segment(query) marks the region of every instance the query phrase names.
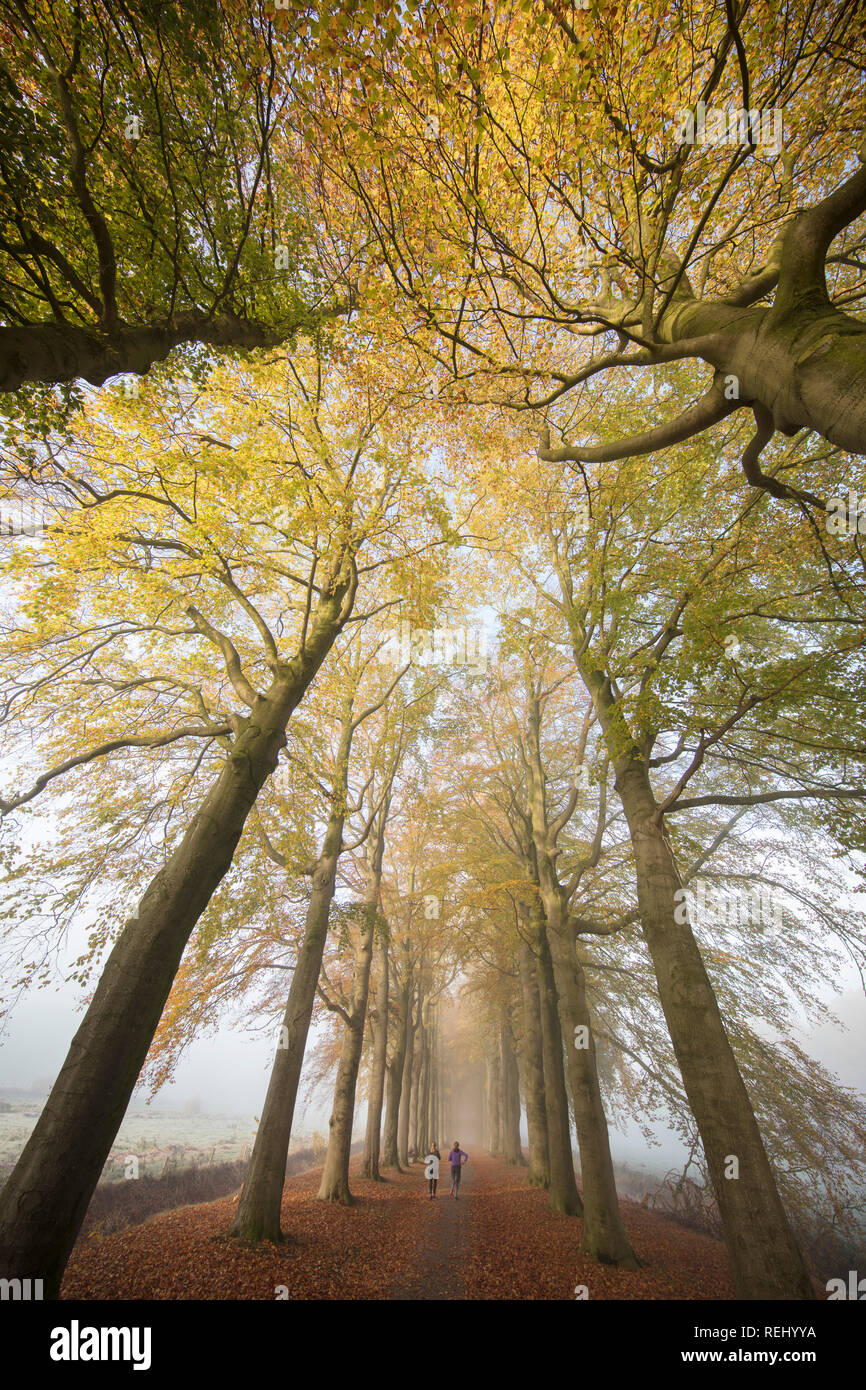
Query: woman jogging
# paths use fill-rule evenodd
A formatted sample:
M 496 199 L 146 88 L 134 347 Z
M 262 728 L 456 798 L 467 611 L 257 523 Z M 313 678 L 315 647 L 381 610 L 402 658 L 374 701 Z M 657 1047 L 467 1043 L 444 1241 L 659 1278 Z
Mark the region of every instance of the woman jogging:
M 461 1171 L 463 1164 L 468 1161 L 468 1156 L 465 1151 L 460 1150 L 459 1141 L 455 1141 L 448 1157 L 451 1170 L 451 1195 L 457 1199 L 459 1195 L 458 1191 L 460 1183 Z
M 435 1199 L 438 1183 L 441 1154 L 438 1147 L 435 1143 L 431 1145 L 430 1150 L 425 1158 L 425 1176 L 428 1181 L 430 1199 Z

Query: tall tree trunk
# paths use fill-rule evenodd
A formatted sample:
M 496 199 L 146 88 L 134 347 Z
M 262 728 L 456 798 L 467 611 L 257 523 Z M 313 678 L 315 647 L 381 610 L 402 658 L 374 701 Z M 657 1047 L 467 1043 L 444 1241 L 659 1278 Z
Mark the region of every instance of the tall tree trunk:
M 498 1037 L 496 1037 L 491 1063 L 491 1152 L 501 1157 L 503 1146 L 502 1109 L 502 1070 L 498 1044 Z
M 520 1140 L 520 1116 L 521 1112 L 518 1069 L 515 1051 L 513 1030 L 510 1019 L 503 1009 L 500 1019 L 499 1037 L 500 1055 L 500 1067 L 502 1079 L 502 1145 L 503 1157 L 506 1164 L 518 1166 L 525 1163 Z
M 419 1016 L 413 1051 L 409 1115 L 409 1143 L 408 1158 L 413 1161 L 418 1158 L 420 1141 L 418 1131 L 420 1091 L 425 1052 L 425 1028 L 423 1019 L 424 1009 L 419 985 Z
M 427 1127 L 429 1143 L 438 1142 L 439 1138 L 437 1119 L 439 1078 L 438 1073 L 438 1027 L 434 1021 L 431 1025 L 430 1060 L 430 1079 Z
M 440 1148 L 448 1143 L 446 1136 L 449 1130 L 450 1106 L 449 1078 L 443 1064 L 440 1074 L 440 1095 L 438 1125 L 438 1135 Z
M 412 1083 L 415 1039 L 417 1024 L 415 1015 L 414 992 L 411 982 L 407 1003 L 407 1029 L 398 1124 L 398 1159 L 401 1167 L 409 1168 L 409 1136 Z
M 689 1103 L 699 1130 L 710 1176 L 719 1209 L 737 1296 L 742 1299 L 810 1300 L 814 1296 L 808 1271 L 792 1234 L 746 1089 L 721 1017 L 716 997 L 688 920 L 678 923 L 675 895 L 683 885 L 651 785 L 648 768 L 630 734 L 620 703 L 615 698 L 607 675 L 584 654 L 578 616 L 572 607 L 569 612 L 576 663 L 593 703 L 616 776 L 615 784 L 627 819 L 635 860 L 638 899 L 644 936 L 652 960 L 660 998 Z
M 425 1043 L 423 1064 L 420 1083 L 418 1114 L 418 1155 L 423 1156 L 428 1151 L 431 1137 L 429 1129 L 430 1062 L 430 1043 L 429 1030 L 425 1030 Z
M 360 1175 L 380 1181 L 379 1162 L 387 1055 L 389 996 L 389 945 L 387 929 L 383 926 L 380 935 L 377 956 L 377 985 L 375 1003 L 375 1017 L 373 1027 L 373 1059 L 370 1081 L 365 1145 Z
M 382 1166 L 400 1168 L 398 1149 L 398 1126 L 403 1088 L 404 1065 L 409 1024 L 410 1000 L 410 986 L 407 971 L 404 975 L 397 997 L 397 1008 L 398 1018 L 395 1047 L 387 1074 L 387 1104 L 381 1162 Z
M 657 809 L 645 764 L 632 761 L 624 766 L 621 755 L 616 782 L 629 826 L 636 863 L 638 896 L 644 935 L 652 959 L 662 1005 L 688 1099 L 699 1130 L 727 1244 L 737 1296 L 742 1299 L 800 1300 L 814 1298 L 809 1273 L 791 1232 L 750 1101 L 719 1011 L 718 1003 L 689 923 L 676 921 L 675 893 L 683 887 L 672 849 L 656 813 Z
M 485 1077 L 482 1105 L 483 1146 L 488 1152 L 493 1153 L 492 1107 L 493 1103 L 493 1067 L 489 1052 L 485 1054 Z
M 283 1028 L 248 1169 L 231 1234 L 249 1241 L 282 1241 L 281 1205 L 294 1110 L 327 934 L 330 909 L 335 889 L 337 865 L 342 846 L 349 760 L 353 730 L 352 700 L 344 702 L 329 820 L 322 847 L 314 869 L 303 940 L 299 950 L 283 1020 Z
M 521 1051 L 523 1062 L 523 1077 L 529 1145 L 529 1162 L 528 1181 L 530 1185 L 545 1188 L 550 1186 L 550 1168 L 544 1074 L 540 1008 L 534 958 L 530 946 L 524 941 L 520 947 L 519 962 L 522 1002 L 523 1032 Z
M 539 904 L 532 912 L 534 926 L 536 965 L 540 1008 L 550 1168 L 550 1206 L 568 1215 L 582 1216 L 583 1210 L 575 1179 L 571 1140 L 558 1000 L 551 957 L 543 914 Z
M 191 933 L 230 866 L 247 817 L 264 782 L 276 766 L 290 718 L 350 614 L 357 582 L 354 561 L 348 556 L 323 589 L 309 637 L 299 655 L 279 667 L 266 694 L 252 708 L 213 787 L 176 849 L 145 892 L 136 918 L 129 920 L 107 961 L 93 997 L 37 1123 L 0 1197 L 0 1271 L 4 1277 L 38 1277 L 48 1298 L 57 1297 L 65 1265 L 133 1091 Z
M 622 1221 L 610 1148 L 608 1127 L 599 1081 L 596 1050 L 587 1002 L 584 973 L 569 942 L 561 934 L 551 930 L 550 939 L 567 1055 L 581 1167 L 584 1228 L 581 1250 L 600 1262 L 637 1270 L 640 1264 L 632 1249 Z
M 349 1186 L 349 1169 L 357 1080 L 361 1057 L 368 1000 L 375 930 L 378 916 L 377 903 L 368 898 L 363 907 L 359 933 L 355 949 L 354 974 L 349 1010 L 344 1016 L 345 1022 L 329 1127 L 329 1140 L 318 1198 L 348 1205 L 353 1201 Z
M 529 757 L 530 809 L 538 883 L 545 915 L 561 1021 L 564 1030 L 581 1167 L 584 1228 L 581 1249 L 599 1261 L 635 1269 L 640 1266 L 630 1246 L 620 1211 L 598 1072 L 596 1051 L 587 1004 L 583 972 L 568 936 L 568 911 L 566 894 L 555 871 L 556 833 L 549 824 L 541 746 L 541 699 L 536 696 L 531 700 L 528 737 Z
M 223 348 L 270 347 L 287 340 L 305 320 L 299 314 L 295 323 L 278 330 L 230 315 L 187 312 L 174 315 L 170 321 L 136 325 L 121 324 L 113 330 L 55 322 L 0 327 L 0 391 L 17 391 L 24 382 L 67 382 L 81 377 L 97 387 L 112 376 L 123 373 L 145 374 L 155 362 L 163 361 L 178 344 L 197 342 Z

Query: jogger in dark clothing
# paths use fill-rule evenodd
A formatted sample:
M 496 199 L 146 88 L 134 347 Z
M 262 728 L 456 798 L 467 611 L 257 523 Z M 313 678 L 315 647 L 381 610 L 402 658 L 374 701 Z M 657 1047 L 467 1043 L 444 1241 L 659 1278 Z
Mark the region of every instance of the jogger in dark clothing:
M 451 1172 L 451 1195 L 457 1199 L 459 1195 L 459 1189 L 462 1165 L 469 1160 L 466 1152 L 460 1149 L 459 1141 L 455 1141 L 453 1146 L 448 1156 Z

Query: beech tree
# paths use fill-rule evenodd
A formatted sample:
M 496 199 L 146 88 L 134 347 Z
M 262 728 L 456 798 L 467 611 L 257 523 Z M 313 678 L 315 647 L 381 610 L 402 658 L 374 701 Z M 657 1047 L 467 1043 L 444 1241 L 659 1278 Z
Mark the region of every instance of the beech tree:
M 358 586 L 358 551 L 366 543 L 374 572 L 397 555 L 392 517 L 399 506 L 422 523 L 414 548 L 443 537 L 433 515 L 433 533 L 424 534 L 427 489 L 407 464 L 406 436 L 388 436 L 388 401 L 335 367 L 329 378 L 316 354 L 296 363 L 269 403 L 265 376 L 246 386 L 231 378 L 225 389 L 246 404 L 235 416 L 226 397 L 222 419 L 201 423 L 181 411 L 167 455 L 156 464 L 143 449 L 133 421 L 124 449 L 110 420 L 81 421 L 82 443 L 67 462 L 46 443 L 36 485 L 58 485 L 78 515 L 45 535 L 48 565 L 24 572 L 36 595 L 29 622 L 12 635 L 12 648 L 38 671 L 54 666 L 61 690 L 71 669 L 73 683 L 96 651 L 119 654 L 120 694 L 129 680 L 128 582 L 134 577 L 148 616 L 131 630 L 208 643 L 221 657 L 224 678 L 247 713 L 230 710 L 220 724 L 208 719 L 135 733 L 113 722 L 110 703 L 98 738 L 85 721 L 86 743 L 1 803 L 6 817 L 74 770 L 125 748 L 159 746 L 181 737 L 231 739 L 208 792 L 117 939 L 63 1069 L 4 1192 L 0 1232 L 4 1269 L 31 1270 L 55 1296 L 68 1254 L 146 1056 L 189 936 L 231 863 L 247 817 L 276 762 L 290 717 L 352 613 Z M 156 450 L 172 422 L 157 409 L 147 428 Z M 93 581 L 103 575 L 102 624 L 89 621 Z M 21 689 L 31 717 L 51 680 Z M 259 450 L 270 445 L 278 458 L 269 481 L 261 475 Z M 131 678 L 133 694 L 155 680 L 146 666 Z M 216 597 L 209 616 L 193 601 L 209 591 Z M 232 525 L 242 499 L 251 506 L 243 527 Z M 215 452 L 232 455 L 230 468 L 208 465 Z M 185 695 L 201 717 L 201 704 L 194 690 Z M 269 572 L 278 586 L 275 596 L 263 581 Z M 386 534 L 389 546 L 377 555 L 376 544 Z M 274 490 L 286 500 L 274 513 Z M 40 584 L 53 596 L 40 603 Z M 207 426 L 230 434 L 224 441 Z
M 520 773 L 510 775 L 499 736 L 494 733 L 489 767 L 477 727 L 473 732 L 472 768 L 462 792 L 470 804 L 469 826 L 477 816 L 485 830 L 481 848 L 471 857 L 496 868 L 504 881 L 493 890 L 497 898 L 502 887 L 514 894 L 510 903 L 516 935 L 512 944 L 511 959 L 520 940 L 528 947 L 539 1008 L 538 1069 L 542 1080 L 547 1152 L 547 1173 L 551 1207 L 568 1215 L 582 1215 L 583 1207 L 575 1179 L 564 1055 L 562 1018 L 543 900 L 540 890 L 538 863 L 529 810 Z M 504 1146 L 500 1050 L 498 1044 L 485 1054 L 487 1065 L 486 1101 L 488 1141 L 497 1153 Z M 479 954 L 489 972 L 490 962 L 480 938 L 477 917 L 478 908 L 490 894 L 490 884 L 485 874 L 480 894 L 475 885 L 468 893 L 466 908 L 471 915 L 471 954 Z M 501 928 L 501 904 L 493 903 L 493 926 Z M 485 801 L 478 796 L 477 782 L 483 778 L 487 784 Z M 497 972 L 512 968 L 501 959 L 495 962 Z M 505 867 L 497 864 L 503 848 L 506 856 Z M 465 822 L 461 817 L 465 844 L 469 842 Z M 539 1166 L 539 1158 L 530 1158 L 530 1168 Z M 491 840 L 498 856 L 491 859 Z
M 680 468 L 655 462 L 649 476 L 637 461 L 628 472 L 601 470 L 586 482 L 592 517 L 586 532 L 552 478 L 538 514 L 550 564 L 531 578 L 544 602 L 559 611 L 603 736 L 632 838 L 642 927 L 655 962 L 661 999 L 712 1174 L 712 1135 L 722 1136 L 713 1183 L 729 1238 L 738 1286 L 745 1296 L 761 1296 L 760 1289 L 787 1287 L 788 1296 L 810 1296 L 810 1286 L 786 1233 L 779 1197 L 756 1196 L 753 1215 L 725 1215 L 726 1204 L 748 1203 L 749 1183 L 776 1185 L 757 1146 L 757 1127 L 733 1056 L 687 921 L 675 919 L 675 895 L 682 885 L 663 817 L 695 804 L 684 789 L 731 739 L 741 743 L 746 729 L 766 757 L 768 730 L 783 739 L 806 691 L 816 689 L 815 677 L 849 652 L 854 672 L 859 644 L 835 602 L 840 583 L 847 588 L 848 602 L 857 602 L 857 579 L 817 577 L 826 565 L 820 534 L 805 547 L 780 515 L 771 522 L 765 508 L 744 499 L 737 523 L 707 535 L 707 474 L 698 495 L 682 488 Z M 767 564 L 777 567 L 779 628 L 787 618 L 809 629 L 815 640 L 804 654 L 759 663 L 748 681 L 741 664 L 728 667 L 723 612 L 765 611 L 742 593 L 747 573 L 768 573 Z M 721 796 L 722 804 L 754 804 L 764 796 L 862 798 L 860 788 L 827 783 L 828 763 L 813 752 L 812 769 L 800 786 L 780 785 L 777 792 L 748 787 Z M 679 690 L 682 679 L 693 681 L 678 735 L 664 739 L 664 752 L 655 751 L 669 718 L 661 689 Z M 801 579 L 811 595 L 824 591 L 829 608 L 809 627 L 813 598 L 800 612 L 789 609 Z M 730 684 L 708 704 L 705 676 L 711 668 L 730 675 Z M 770 1259 L 773 1236 L 757 1234 L 774 1210 L 779 1230 L 779 1259 Z M 724 1158 L 739 1153 L 741 1166 L 738 1184 L 724 1179 Z M 671 764 L 677 769 L 673 783 L 659 795 L 652 784 Z M 701 1062 L 704 1049 L 730 1068 L 730 1083 L 722 1084 L 722 1063 Z M 664 593 L 657 616 L 649 617 L 648 593 Z M 687 997 L 674 988 L 675 978 L 691 979 Z M 533 476 L 521 498 L 523 507 L 539 485 Z M 775 630 L 772 602 L 767 611 L 768 630 Z M 624 668 L 610 654 L 628 651 Z M 772 775 L 763 759 L 759 778 Z M 745 545 L 754 558 L 744 569 Z M 522 510 L 518 527 L 525 532 L 526 513 Z M 777 766 L 785 768 L 781 742 Z
M 412 342 L 436 392 L 451 401 L 500 402 L 540 420 L 539 457 L 581 463 L 623 460 L 703 434 L 737 411 L 748 411 L 754 431 L 743 447 L 742 466 L 751 484 L 817 507 L 824 501 L 762 469 L 759 457 L 776 430 L 789 437 L 808 430 L 855 454 L 866 450 L 864 327 L 854 312 L 864 299 L 862 214 L 866 211 L 862 92 L 849 73 L 858 66 L 855 7 L 845 2 L 820 13 L 804 2 L 778 8 L 744 0 L 683 6 L 649 0 L 631 12 L 545 0 L 486 8 L 441 1 L 402 21 L 401 43 L 390 38 L 389 25 L 346 14 L 327 83 L 297 92 L 310 106 L 309 129 L 329 174 L 326 196 L 354 209 L 356 248 L 372 242 L 369 273 L 391 286 L 395 337 Z M 647 402 L 651 420 L 630 436 L 602 437 L 593 414 L 614 381 L 647 381 L 640 368 L 702 363 L 704 387 L 682 393 L 675 371 L 667 388 L 675 413 L 659 421 L 657 403 Z M 550 443 L 564 408 L 581 422 L 577 437 Z M 663 63 L 646 62 L 656 45 L 664 49 Z
M 738 1063 L 747 1082 L 789 1211 L 797 1212 L 799 1228 L 818 1182 L 840 1190 L 833 1209 L 840 1210 L 864 1116 L 837 1086 L 828 1105 L 828 1079 L 793 1046 L 771 1047 L 772 1059 L 765 1057 L 766 1040 L 751 1024 L 756 1016 L 784 1035 L 794 1020 L 781 1005 L 783 999 L 798 997 L 798 1008 L 809 1009 L 817 976 L 836 969 L 827 932 L 838 934 L 840 945 L 862 955 L 862 925 L 830 908 L 834 870 L 819 867 L 834 862 L 836 852 L 815 849 L 813 889 L 807 908 L 800 887 L 792 888 L 790 905 L 804 907 L 803 921 L 783 907 L 787 889 L 803 879 L 803 838 L 789 864 L 781 864 L 782 845 L 797 833 L 792 822 L 780 843 L 771 831 L 758 838 L 754 817 L 773 813 L 773 803 L 757 803 L 753 808 L 701 808 L 712 819 L 696 824 L 685 838 L 673 832 L 683 863 L 683 883 L 704 875 L 720 886 L 720 907 L 698 896 L 698 909 L 689 908 Z M 569 915 L 569 942 L 581 952 L 572 970 L 593 1002 L 593 1018 L 586 1038 L 599 1036 L 605 1045 L 606 1090 L 617 1112 L 640 1120 L 660 1101 L 694 1155 L 697 1135 L 661 1013 L 653 1004 L 655 984 L 633 932 L 638 916 L 629 855 L 623 857 L 622 814 L 614 806 L 604 821 L 604 849 L 592 870 L 582 869 L 599 829 L 585 813 L 573 848 L 565 841 L 555 846 L 557 873 L 576 887 L 577 900 Z M 472 730 L 477 762 L 459 784 L 467 807 L 456 824 L 465 870 L 477 884 L 465 898 L 484 978 L 506 968 L 491 942 L 514 935 L 507 918 L 524 921 L 519 896 L 511 914 L 501 905 L 521 889 L 515 881 L 516 848 L 505 821 L 497 821 L 491 788 L 504 784 L 512 801 L 525 773 L 523 758 L 509 747 L 509 720 L 514 718 L 514 702 L 503 704 L 503 665 L 496 680 L 497 699 L 484 707 L 491 724 Z M 561 715 L 554 743 L 548 735 L 546 756 L 554 759 L 546 796 L 585 803 L 594 781 L 603 777 L 605 750 L 592 717 L 571 731 Z M 828 1136 L 832 1128 L 834 1157 L 799 1189 L 793 1174 L 820 1148 L 819 1131 Z M 772 925 L 743 905 L 742 884 L 772 893 Z M 606 1141 L 603 1115 L 577 1124 L 580 1151 Z M 489 1142 L 494 1142 L 499 1091 L 494 1057 L 490 1064 L 488 1088 Z M 522 611 L 528 640 L 543 647 L 544 619 L 529 606 Z M 796 1135 L 781 1116 L 790 1114 L 790 1095 L 802 1097 L 804 1086 L 813 1098 L 801 1106 Z M 593 1171 L 583 1161 L 584 1217 L 589 1226 Z M 839 1119 L 808 1134 L 812 1115 L 832 1113 Z M 820 834 L 814 807 L 807 822 L 800 802 L 796 823 Z M 481 934 L 478 914 L 487 902 L 494 935 Z M 592 767 L 592 779 L 576 777 L 574 748 L 581 749 L 582 767 Z M 566 679 L 557 691 L 565 711 L 574 703 Z M 478 844 L 470 828 L 474 822 L 486 830 Z M 752 819 L 748 835 L 737 831 L 746 815 Z M 488 1050 L 496 1037 L 495 1024 L 487 1029 Z M 559 992 L 559 1007 L 574 985 Z M 818 936 L 812 926 L 817 919 L 825 926 Z
M 350 1203 L 349 1157 L 358 1081 L 369 1072 L 363 1173 L 410 1165 L 453 1116 L 482 1105 L 486 1143 L 520 1165 L 521 1088 L 529 1133 L 528 1179 L 583 1225 L 583 1247 L 600 1260 L 637 1265 L 618 1211 L 607 1116 L 664 1114 L 712 1186 L 739 1298 L 809 1299 L 814 1291 L 790 1215 L 802 1216 L 814 1176 L 839 1212 L 847 1203 L 862 1146 L 863 1110 L 792 1040 L 793 1004 L 866 954 L 863 915 L 833 895 L 863 847 L 864 454 L 866 153 L 856 5 L 648 0 L 629 7 L 550 0 L 347 3 L 331 14 L 303 4 L 218 4 L 191 18 L 170 5 L 0 1 L 0 110 L 13 133 L 0 150 L 0 356 L 0 551 L 9 588 L 0 645 L 6 948 L 14 991 L 47 978 L 65 926 L 94 917 L 72 977 L 96 989 L 47 1104 L 0 1200 L 0 1273 L 41 1279 L 53 1295 L 137 1078 L 165 1081 L 187 1043 L 243 996 L 253 1027 L 282 1015 L 289 1045 L 278 1053 L 234 1233 L 278 1240 L 285 1161 L 311 1017 L 331 1019 L 317 1060 L 337 1073 L 321 1198 Z M 441 673 L 411 715 L 365 647 L 393 623 L 402 664 L 432 665 L 474 605 L 485 640 L 498 622 L 495 670 Z M 773 896 L 772 927 L 724 915 L 740 892 Z M 20 833 L 43 809 L 59 826 L 50 845 Z M 27 507 L 39 524 L 10 529 L 5 509 Z M 581 1160 L 582 1199 L 575 1178 L 568 1090 Z M 145 379 L 94 392 L 118 372 Z M 301 700 L 317 700 L 293 742 Z M 455 1076 L 472 1102 L 455 1110 Z
M 345 1023 L 333 1099 L 328 1148 L 318 1196 L 322 1199 L 350 1204 L 352 1199 L 349 1187 L 349 1164 L 357 1082 L 366 1025 L 371 967 L 377 934 L 380 940 L 380 952 L 387 956 L 388 924 L 381 910 L 381 885 L 386 832 L 392 788 L 402 754 L 403 729 L 389 720 L 383 732 L 381 753 L 371 759 L 365 790 L 369 809 L 363 835 L 367 844 L 363 867 L 363 898 L 355 912 L 351 993 L 346 994 L 332 983 L 326 993 L 320 984 L 319 991 L 328 1007 L 338 1013 Z M 384 1047 L 379 1047 L 379 1072 L 384 1076 Z
M 375 652 L 362 659 L 358 639 L 347 659 L 333 780 L 328 790 L 329 813 L 319 853 L 314 863 L 303 868 L 311 877 L 311 891 L 303 938 L 297 955 L 270 1081 L 248 1170 L 231 1234 L 250 1240 L 280 1240 L 280 1208 L 292 1123 L 309 1027 L 319 981 L 340 856 L 346 846 L 342 837 L 347 818 L 356 809 L 349 799 L 349 767 L 353 736 L 360 725 L 387 701 L 400 675 L 377 701 L 355 714 L 355 701 L 362 678 Z M 364 843 L 384 811 L 387 793 L 374 808 L 352 848 Z M 286 867 L 286 857 L 265 837 L 267 852 L 281 867 Z M 379 841 L 375 839 L 372 852 L 375 860 Z
M 590 786 L 580 778 L 592 716 L 590 709 L 585 717 L 566 803 L 558 812 L 553 809 L 554 788 L 549 784 L 542 749 L 542 712 L 554 690 L 569 676 L 568 670 L 546 688 L 526 649 L 521 656 L 527 667 L 523 714 L 516 713 L 523 692 L 507 687 L 502 673 L 499 678 L 506 697 L 496 722 L 495 742 L 498 755 L 497 779 L 503 786 L 506 813 L 512 828 L 509 834 L 485 817 L 499 841 L 521 865 L 538 894 L 537 911 L 542 912 L 565 1049 L 581 1161 L 584 1250 L 604 1262 L 637 1267 L 619 1212 L 584 972 L 573 946 L 580 920 L 572 905 L 585 872 L 598 864 L 607 825 L 604 781 L 598 803 L 597 822 L 591 838 L 576 857 L 566 860 L 559 837 L 575 813 L 582 792 Z M 514 766 L 509 770 L 505 754 L 510 744 Z M 555 1127 L 562 1122 L 554 1114 L 549 1120 Z M 558 1085 L 555 1076 L 550 1087 L 554 1096 Z M 569 1167 L 571 1142 L 568 1137 Z
M 572 1096 L 580 1152 L 584 1217 L 583 1249 L 603 1262 L 638 1267 L 620 1216 L 598 1073 L 593 1027 L 588 1005 L 585 975 L 569 937 L 578 925 L 571 920 L 570 901 L 585 870 L 599 859 L 605 826 L 606 796 L 600 795 L 596 832 L 584 858 L 571 871 L 567 885 L 561 881 L 557 866 L 559 854 L 558 837 L 577 805 L 580 789 L 576 782 L 566 804 L 556 816 L 551 808 L 541 748 L 542 708 L 550 692 L 533 676 L 529 696 L 528 723 L 524 753 L 528 774 L 529 816 L 539 874 L 539 888 L 545 910 L 570 1069 Z M 578 744 L 577 760 L 580 767 L 585 749 L 585 738 Z

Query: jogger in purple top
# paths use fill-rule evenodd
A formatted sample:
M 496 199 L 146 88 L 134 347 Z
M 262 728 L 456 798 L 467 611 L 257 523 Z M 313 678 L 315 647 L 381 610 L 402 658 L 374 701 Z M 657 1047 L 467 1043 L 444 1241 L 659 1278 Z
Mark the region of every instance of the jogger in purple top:
M 451 1170 L 451 1190 L 450 1195 L 457 1199 L 459 1195 L 459 1189 L 462 1166 L 469 1160 L 466 1152 L 460 1149 L 459 1141 L 455 1141 L 453 1146 L 448 1156 L 448 1160 Z

